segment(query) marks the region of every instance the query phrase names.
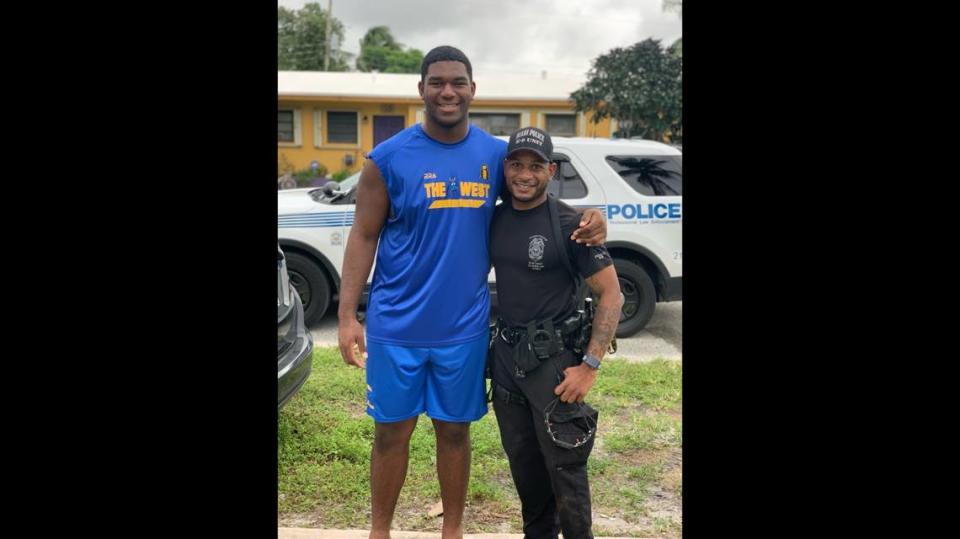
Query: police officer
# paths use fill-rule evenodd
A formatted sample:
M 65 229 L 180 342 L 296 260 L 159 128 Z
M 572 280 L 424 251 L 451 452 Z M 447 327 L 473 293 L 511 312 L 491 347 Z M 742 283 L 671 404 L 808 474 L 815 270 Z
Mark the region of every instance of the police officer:
M 490 239 L 491 261 L 495 268 L 500 314 L 491 344 L 490 365 L 492 398 L 503 444 L 522 506 L 523 527 L 526 538 L 555 538 L 561 529 L 566 539 L 592 538 L 590 501 L 586 462 L 595 438 L 598 413 L 583 401 L 597 378 L 601 360 L 614 335 L 623 303 L 618 280 L 608 251 L 602 246 L 589 247 L 568 239 L 580 220 L 576 210 L 548 195 L 546 189 L 558 166 L 550 160 L 553 149 L 549 133 L 528 126 L 511 134 L 503 169 L 510 198 L 494 212 Z M 595 309 L 582 309 L 579 299 L 587 293 L 579 282 L 581 277 L 597 299 Z

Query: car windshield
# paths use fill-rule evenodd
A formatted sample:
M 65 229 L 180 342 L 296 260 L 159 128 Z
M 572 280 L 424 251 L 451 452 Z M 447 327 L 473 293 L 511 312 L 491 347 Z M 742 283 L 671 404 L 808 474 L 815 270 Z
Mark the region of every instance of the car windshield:
M 355 186 L 358 181 L 360 176 L 360 172 L 357 172 L 340 182 L 340 191 L 344 192 L 348 191 Z

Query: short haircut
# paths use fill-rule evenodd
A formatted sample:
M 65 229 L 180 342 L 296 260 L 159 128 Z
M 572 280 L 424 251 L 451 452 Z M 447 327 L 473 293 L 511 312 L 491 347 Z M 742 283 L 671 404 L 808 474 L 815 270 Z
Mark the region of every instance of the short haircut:
M 421 62 L 421 81 L 424 82 L 429 66 L 433 63 L 440 61 L 455 61 L 463 63 L 465 66 L 470 80 L 472 81 L 472 66 L 469 60 L 465 54 L 457 48 L 450 46 L 438 46 L 428 52 Z

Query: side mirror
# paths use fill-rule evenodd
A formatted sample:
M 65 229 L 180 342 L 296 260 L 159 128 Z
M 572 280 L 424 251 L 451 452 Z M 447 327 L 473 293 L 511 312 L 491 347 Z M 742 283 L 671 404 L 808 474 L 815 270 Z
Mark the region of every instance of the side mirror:
M 339 183 L 331 181 L 323 185 L 321 189 L 324 195 L 328 197 L 331 197 L 339 191 Z

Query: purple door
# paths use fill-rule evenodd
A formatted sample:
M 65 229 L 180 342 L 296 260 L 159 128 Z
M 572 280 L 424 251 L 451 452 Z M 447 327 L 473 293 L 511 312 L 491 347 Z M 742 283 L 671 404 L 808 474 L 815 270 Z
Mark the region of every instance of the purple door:
M 404 128 L 404 116 L 379 116 L 374 116 L 373 123 L 374 148 L 378 145 L 400 131 Z

